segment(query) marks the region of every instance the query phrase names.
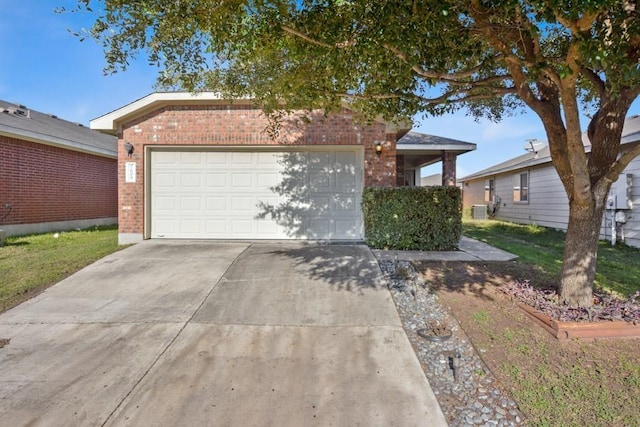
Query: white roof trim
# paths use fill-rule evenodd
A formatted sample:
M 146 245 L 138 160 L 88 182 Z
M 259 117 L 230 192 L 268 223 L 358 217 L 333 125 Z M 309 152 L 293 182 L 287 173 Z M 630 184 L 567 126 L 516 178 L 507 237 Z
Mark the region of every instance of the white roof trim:
M 155 92 L 104 115 L 90 121 L 90 128 L 96 130 L 107 133 L 115 134 L 119 132 L 123 123 L 128 120 L 157 109 L 163 106 L 177 103 L 182 104 L 206 104 L 218 101 L 225 104 L 231 102 L 245 105 L 251 102 L 249 99 L 239 99 L 231 101 L 224 99 L 219 93 L 209 92 L 202 92 L 195 94 L 187 92 Z
M 245 105 L 253 103 L 251 99 L 245 98 L 229 100 L 224 98 L 220 93 L 214 92 L 200 92 L 195 94 L 187 92 L 156 92 L 148 95 L 113 111 L 90 121 L 90 127 L 91 129 L 115 135 L 119 133 L 123 124 L 134 118 L 167 105 L 176 104 L 236 104 Z M 410 122 L 403 122 L 398 125 L 377 118 L 376 121 L 384 123 L 386 126 L 385 132 L 390 133 L 395 133 L 400 130 L 411 129 Z M 347 102 L 344 103 L 345 108 L 352 109 Z
M 397 151 L 410 152 L 426 152 L 439 151 L 462 152 L 467 152 L 472 151 L 476 149 L 476 144 L 466 143 L 470 145 L 464 146 L 457 144 L 397 144 L 396 149 Z

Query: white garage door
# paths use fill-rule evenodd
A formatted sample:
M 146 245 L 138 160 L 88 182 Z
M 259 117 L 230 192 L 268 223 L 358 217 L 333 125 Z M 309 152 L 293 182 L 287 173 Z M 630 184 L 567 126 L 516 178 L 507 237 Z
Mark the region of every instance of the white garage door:
M 277 239 L 311 239 L 358 240 L 362 238 L 361 192 L 362 188 L 362 149 L 332 147 L 321 150 L 277 152 L 269 151 L 173 151 L 155 150 L 151 152 L 151 191 L 150 234 L 152 238 Z

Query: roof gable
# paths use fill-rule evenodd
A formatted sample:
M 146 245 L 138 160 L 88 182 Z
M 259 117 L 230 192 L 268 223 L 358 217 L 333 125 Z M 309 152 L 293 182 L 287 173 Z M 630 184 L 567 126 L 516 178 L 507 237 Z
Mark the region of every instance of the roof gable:
M 181 92 L 155 92 L 90 121 L 90 128 L 105 133 L 116 135 L 120 133 L 123 125 L 140 116 L 168 105 L 209 105 L 213 104 L 226 105 L 232 104 L 241 105 L 252 105 L 254 101 L 248 98 L 230 100 L 223 97 L 218 93 L 212 92 L 201 92 L 197 93 Z M 375 120 L 385 124 L 387 128 L 387 132 L 406 132 L 410 127 L 407 123 L 395 124 L 379 119 Z M 345 102 L 344 107 L 351 110 L 352 108 Z

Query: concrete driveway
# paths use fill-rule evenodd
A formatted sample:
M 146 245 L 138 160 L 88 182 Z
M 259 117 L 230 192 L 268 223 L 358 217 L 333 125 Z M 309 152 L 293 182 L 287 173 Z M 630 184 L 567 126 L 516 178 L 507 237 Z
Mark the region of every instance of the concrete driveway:
M 0 338 L 10 338 L 10 343 L 0 350 L 0 425 L 15 426 L 330 426 L 445 426 L 444 418 L 403 329 L 375 259 L 368 248 L 358 245 L 320 245 L 297 243 L 247 243 L 148 241 L 111 255 L 64 280 L 37 297 L 0 316 Z

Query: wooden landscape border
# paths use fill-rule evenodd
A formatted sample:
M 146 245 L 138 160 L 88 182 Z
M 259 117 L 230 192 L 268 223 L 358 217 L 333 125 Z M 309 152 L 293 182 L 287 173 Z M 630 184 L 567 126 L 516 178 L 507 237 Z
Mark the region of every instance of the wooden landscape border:
M 623 321 L 580 322 L 572 322 L 558 321 L 526 304 L 516 303 L 518 307 L 522 310 L 552 335 L 559 340 L 579 338 L 627 338 L 640 337 L 640 324 L 635 324 Z

